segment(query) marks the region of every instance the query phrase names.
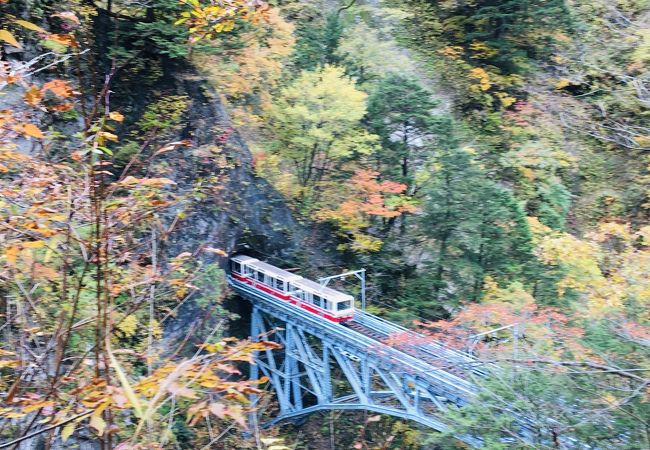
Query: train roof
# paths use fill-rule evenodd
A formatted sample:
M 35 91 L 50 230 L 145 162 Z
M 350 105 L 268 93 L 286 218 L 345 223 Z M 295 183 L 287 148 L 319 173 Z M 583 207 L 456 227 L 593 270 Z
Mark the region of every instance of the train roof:
M 246 261 L 246 264 L 251 267 L 270 276 L 281 279 L 287 281 L 293 282 L 294 280 L 298 280 L 302 278 L 301 276 L 295 274 L 276 267 L 267 263 L 260 261 L 257 260 L 253 261 Z
M 259 261 L 258 259 L 245 255 L 238 255 L 230 258 L 231 260 L 242 263 L 251 263 Z
M 291 282 L 294 286 L 313 293 L 316 293 L 329 300 L 339 301 L 354 300 L 353 296 L 344 293 L 321 285 L 313 281 L 303 278 Z

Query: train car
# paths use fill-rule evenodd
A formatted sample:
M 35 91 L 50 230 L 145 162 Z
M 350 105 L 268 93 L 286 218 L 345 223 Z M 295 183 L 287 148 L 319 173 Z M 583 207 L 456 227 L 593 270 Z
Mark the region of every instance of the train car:
M 244 255 L 238 255 L 230 259 L 231 276 L 235 279 L 290 303 L 333 322 L 342 322 L 352 319 L 354 312 L 354 300 L 353 296 L 323 286 L 317 283 L 254 258 Z
M 313 281 L 304 278 L 291 282 L 296 289 L 292 295 L 293 299 L 299 301 L 301 307 L 328 320 L 335 322 L 343 322 L 352 319 L 354 314 L 354 297 L 333 289 L 325 287 Z
M 301 279 L 301 276 L 294 274 L 248 256 L 240 255 L 235 257 L 231 258 L 231 273 L 234 278 L 265 292 L 271 294 L 284 300 L 290 300 L 290 282 Z

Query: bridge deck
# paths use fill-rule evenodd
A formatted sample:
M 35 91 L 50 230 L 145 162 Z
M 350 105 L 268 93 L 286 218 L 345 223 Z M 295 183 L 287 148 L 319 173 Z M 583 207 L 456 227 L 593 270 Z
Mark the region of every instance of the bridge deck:
M 485 365 L 470 354 L 449 347 L 428 337 L 361 310 L 357 310 L 353 320 L 345 325 L 380 342 L 389 342 L 392 347 L 462 378 L 468 378 L 474 375 L 484 377 L 488 374 L 484 369 Z

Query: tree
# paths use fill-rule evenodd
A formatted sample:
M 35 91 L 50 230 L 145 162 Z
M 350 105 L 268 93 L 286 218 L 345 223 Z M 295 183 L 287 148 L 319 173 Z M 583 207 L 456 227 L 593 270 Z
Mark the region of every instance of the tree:
M 407 7 L 412 14 L 407 21 L 409 28 L 408 38 L 412 43 L 413 48 L 424 55 L 441 78 L 458 93 L 456 106 L 465 112 L 479 110 L 496 111 L 508 108 L 518 99 L 525 99 L 527 95 L 522 77 L 539 61 L 544 61 L 551 56 L 554 48 L 564 40 L 571 24 L 571 16 L 563 0 L 482 0 L 474 2 L 440 2 L 435 4 L 421 0 L 406 0 Z M 476 115 L 476 125 L 489 126 L 491 121 L 483 115 Z
M 80 440 L 95 440 L 102 448 L 127 447 L 160 447 L 178 439 L 171 430 L 187 422 L 196 430 L 209 420 L 227 421 L 245 429 L 246 393 L 261 393 L 256 384 L 230 378 L 240 373 L 234 365 L 252 359 L 253 352 L 267 348 L 266 344 L 219 338 L 218 327 L 188 356 L 182 353 L 186 340 L 170 355 L 157 344 L 162 335 L 162 325 L 180 303 L 191 296 L 204 296 L 204 302 L 214 305 L 223 295 L 223 284 L 213 278 L 209 284 L 221 288 L 197 293 L 205 269 L 189 252 L 168 256 L 162 251 L 167 239 L 184 216 L 169 209 L 182 199 L 172 190 L 176 183 L 166 176 L 166 164 L 158 162 L 159 155 L 187 146 L 188 141 L 161 143 L 177 125 L 189 101 L 181 95 L 153 103 L 137 122 L 139 150 L 119 170 L 112 165 L 126 118 L 111 102 L 113 91 L 122 87 L 114 81 L 116 66 L 102 75 L 94 57 L 85 60 L 84 40 L 95 24 L 83 21 L 74 10 L 66 9 L 47 17 L 76 24 L 64 34 L 52 33 L 31 22 L 11 17 L 7 24 L 13 31 L 1 30 L 0 39 L 19 49 L 22 44 L 13 36 L 16 30 L 39 33 L 30 50 L 38 55 L 23 63 L 1 64 L 0 81 L 3 96 L 11 92 L 11 108 L 0 112 L 0 188 L 2 195 L 0 202 L 0 268 L 3 338 L 0 350 L 0 388 L 4 394 L 0 417 L 0 436 L 3 447 L 18 446 L 31 438 L 43 440 L 43 445 L 78 446 Z M 77 61 L 77 79 L 51 78 L 50 70 L 71 58 Z M 207 247 L 201 251 L 226 257 L 224 250 Z M 145 152 L 149 155 L 146 166 L 134 163 Z M 57 8 L 77 6 L 76 2 L 58 2 Z M 91 79 L 104 79 L 103 84 L 92 86 Z M 56 50 L 45 53 L 42 45 Z
M 537 307 L 535 298 L 516 284 L 501 288 L 489 280 L 482 304 L 471 304 L 461 310 L 452 320 L 427 323 L 422 327 L 431 337 L 455 347 L 466 348 L 470 343 L 477 359 L 484 362 L 490 376 L 477 382 L 480 387 L 477 401 L 460 409 L 450 409 L 446 415 L 452 425 L 448 432 L 433 437 L 433 442 L 452 445 L 453 436 L 464 435 L 480 436 L 487 449 L 585 447 L 622 449 L 639 449 L 648 447 L 650 424 L 647 418 L 649 406 L 644 393 L 649 381 L 644 370 L 650 356 L 645 338 L 650 337 L 650 328 L 639 326 L 624 334 L 605 320 L 595 320 L 579 311 L 564 314 L 556 309 Z M 478 332 L 484 338 L 476 339 Z
M 510 280 L 522 277 L 525 266 L 532 256 L 531 236 L 523 210 L 511 193 L 487 177 L 473 155 L 475 151 L 469 148 L 443 151 L 434 159 L 434 173 L 427 188 L 421 227 L 424 238 L 430 239 L 434 257 L 430 265 L 430 275 L 435 299 L 450 298 L 478 300 L 481 296 L 485 277 L 489 275 Z
M 276 137 L 271 146 L 271 151 L 280 155 L 291 164 L 301 189 L 300 201 L 304 202 L 314 194 L 313 187 L 339 171 L 343 162 L 357 157 L 371 154 L 374 150 L 377 138 L 360 127 L 360 121 L 366 111 L 366 94 L 356 89 L 353 81 L 345 76 L 343 69 L 332 66 L 326 66 L 322 69 L 314 72 L 305 71 L 289 86 L 283 89 L 268 114 L 269 129 Z
M 299 25 L 296 31 L 297 39 L 296 48 L 293 56 L 293 60 L 298 68 L 306 70 L 317 70 L 327 65 L 333 65 L 339 63 L 339 57 L 337 50 L 344 28 L 339 15 L 330 11 L 329 6 L 319 2 L 308 3 L 302 2 L 296 2 L 297 11 L 293 13 L 289 11 L 290 18 L 295 20 Z
M 376 153 L 376 157 L 383 173 L 407 184 L 409 195 L 415 191 L 415 173 L 423 164 L 427 157 L 425 153 L 427 149 L 436 144 L 434 136 L 443 135 L 441 139 L 445 139 L 451 125 L 449 120 L 443 117 L 435 116 L 433 110 L 440 104 L 432 98 L 431 94 L 414 79 L 394 74 L 390 74 L 375 85 L 368 98 L 368 109 L 365 120 L 369 130 L 382 139 L 382 150 Z
M 344 189 L 330 189 L 327 201 L 331 206 L 320 209 L 316 216 L 321 219 L 328 220 L 338 225 L 341 233 L 352 242 L 343 244 L 339 248 L 350 248 L 358 253 L 377 251 L 381 248 L 382 240 L 367 233 L 373 218 L 391 219 L 416 210 L 407 197 L 402 195 L 406 189 L 406 185 L 389 181 L 378 181 L 379 173 L 370 170 L 358 169 L 348 182 Z
M 413 72 L 413 64 L 404 53 L 392 41 L 373 29 L 363 22 L 346 28 L 335 54 L 340 58 L 340 64 L 346 68 L 346 73 L 357 80 L 359 85 L 364 85 L 364 83 L 373 82 L 382 77 L 387 76 L 392 72 L 406 73 Z

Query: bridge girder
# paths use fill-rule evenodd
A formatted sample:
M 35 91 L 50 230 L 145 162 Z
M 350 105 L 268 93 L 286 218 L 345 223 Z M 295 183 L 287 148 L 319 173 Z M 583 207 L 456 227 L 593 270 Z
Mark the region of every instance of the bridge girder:
M 354 348 L 345 349 L 335 341 L 311 333 L 295 323 L 279 322 L 276 318 L 265 313 L 261 307 L 254 305 L 251 320 L 251 335 L 254 339 L 274 341 L 282 344 L 281 350 L 265 350 L 256 354 L 256 363 L 251 368 L 251 379 L 258 379 L 260 375 L 266 376 L 277 395 L 280 412 L 277 417 L 262 424 L 264 428 L 284 421 L 297 419 L 317 411 L 330 410 L 366 410 L 417 422 L 438 431 L 445 431 L 449 427 L 437 416 L 450 403 L 435 393 L 431 386 L 414 374 L 385 367 L 377 363 L 382 359 L 369 352 L 362 352 Z

